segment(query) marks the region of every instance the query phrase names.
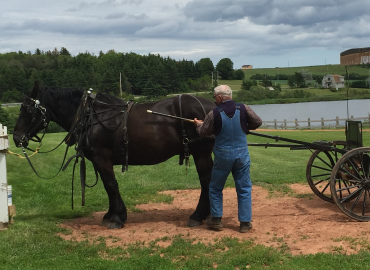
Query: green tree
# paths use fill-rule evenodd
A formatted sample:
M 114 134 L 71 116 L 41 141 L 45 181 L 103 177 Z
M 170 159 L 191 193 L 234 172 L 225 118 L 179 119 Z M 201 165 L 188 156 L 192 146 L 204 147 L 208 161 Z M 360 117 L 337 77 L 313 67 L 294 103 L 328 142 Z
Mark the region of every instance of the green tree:
M 234 79 L 239 80 L 243 80 L 245 75 L 243 71 L 240 69 L 236 70 L 234 72 Z
M 299 88 L 303 88 L 306 87 L 305 81 L 303 75 L 299 72 L 295 72 L 295 74 L 291 76 L 289 76 L 288 80 L 288 84 L 291 88 L 295 87 Z
M 41 55 L 42 54 L 39 48 L 36 49 L 34 54 L 37 55 Z
M 8 132 L 12 132 L 12 131 L 14 128 L 16 122 L 16 118 L 7 112 L 7 110 L 3 109 L 0 104 L 0 122 L 3 126 L 7 126 Z
M 264 76 L 261 82 L 261 85 L 266 88 L 267 87 L 272 86 L 272 84 L 271 80 L 267 79 L 265 75 L 265 78 Z
M 289 76 L 288 79 L 287 84 L 288 82 L 289 87 L 292 88 L 295 86 L 295 80 L 294 76 Z
M 233 77 L 233 62 L 228 58 L 223 58 L 218 62 L 216 66 L 216 69 L 219 73 L 219 77 L 220 75 L 222 79 L 229 79 Z
M 71 56 L 71 55 L 68 50 L 64 47 L 62 47 L 60 51 L 60 55 L 62 55 Z
M 295 83 L 297 87 L 298 88 L 302 88 L 306 86 L 304 77 L 303 76 L 300 72 L 295 72 Z
M 245 78 L 242 82 L 242 84 L 241 88 L 244 90 L 251 90 L 252 85 L 253 86 L 257 86 L 257 81 L 255 80 L 245 80 Z
M 308 72 L 308 69 L 302 69 L 297 72 L 300 73 L 302 76 L 305 82 L 305 84 L 306 84 L 311 81 L 313 80 L 312 74 Z
M 155 97 L 164 96 L 166 95 L 166 91 L 157 84 L 154 84 L 150 78 L 146 83 L 143 89 L 142 94 L 149 98 Z
M 1 98 L 1 101 L 7 103 L 13 102 L 17 102 L 22 101 L 23 97 L 22 93 L 18 91 L 14 88 L 11 90 L 7 90 L 9 91 L 4 92 Z
M 196 62 L 195 66 L 197 70 L 198 74 L 198 78 L 199 76 L 200 78 L 206 75 L 210 77 L 212 76 L 212 72 L 214 72 L 214 67 L 213 63 L 210 58 L 203 58 Z

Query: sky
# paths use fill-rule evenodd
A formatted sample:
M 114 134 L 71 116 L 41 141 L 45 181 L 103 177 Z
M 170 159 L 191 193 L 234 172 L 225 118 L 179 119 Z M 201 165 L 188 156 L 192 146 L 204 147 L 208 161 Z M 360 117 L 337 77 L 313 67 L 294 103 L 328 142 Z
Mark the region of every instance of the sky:
M 2 2 L 0 10 L 0 54 L 17 51 L 34 53 L 37 48 L 44 51 L 65 48 L 74 56 L 87 51 L 94 55 L 113 49 L 117 52 L 144 54 L 156 54 L 178 60 L 192 60 L 196 62 L 203 58 L 210 58 L 215 66 L 223 58 L 230 58 L 234 64 L 234 70 L 244 65 L 252 65 L 256 68 L 293 67 L 333 64 L 340 64 L 340 52 L 353 48 L 370 47 L 370 1 L 364 0 L 235 0 L 100 0 L 89 1 L 68 0 L 14 0 Z

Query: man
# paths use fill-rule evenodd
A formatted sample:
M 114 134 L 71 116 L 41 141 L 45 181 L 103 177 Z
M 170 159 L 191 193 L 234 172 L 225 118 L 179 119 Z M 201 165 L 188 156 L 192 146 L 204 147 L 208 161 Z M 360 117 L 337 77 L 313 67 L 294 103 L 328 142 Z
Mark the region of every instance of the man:
M 207 221 L 207 226 L 211 229 L 218 230 L 222 230 L 223 226 L 221 219 L 223 214 L 223 189 L 228 176 L 232 171 L 238 198 L 238 217 L 240 224 L 240 233 L 248 232 L 252 227 L 251 220 L 252 216 L 251 197 L 252 184 L 250 178 L 250 160 L 246 136 L 249 130 L 257 129 L 262 123 L 261 118 L 255 114 L 253 110 L 248 106 L 244 104 L 237 104 L 232 99 L 232 91 L 228 85 L 220 85 L 214 89 L 214 97 L 218 107 L 209 112 L 204 121 L 194 119 L 197 131 L 201 137 L 205 137 L 215 134 L 216 136 L 214 150 L 214 162 L 209 191 L 211 211 L 211 216 Z

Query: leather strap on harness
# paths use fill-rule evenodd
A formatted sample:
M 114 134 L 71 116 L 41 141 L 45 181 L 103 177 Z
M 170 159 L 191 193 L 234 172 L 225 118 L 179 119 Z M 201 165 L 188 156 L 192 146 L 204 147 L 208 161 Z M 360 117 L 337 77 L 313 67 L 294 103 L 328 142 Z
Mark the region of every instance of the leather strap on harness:
M 129 113 L 134 103 L 133 101 L 129 101 L 128 104 L 126 112 L 124 113 L 123 124 L 123 138 L 124 146 L 123 150 L 124 158 L 125 160 L 123 165 L 122 166 L 122 172 L 128 171 L 128 142 L 129 144 L 128 137 L 127 125 Z
M 189 155 L 190 157 L 189 150 L 189 145 L 188 147 L 189 140 L 187 137 L 183 121 L 181 121 L 182 129 L 182 134 L 184 149 L 184 154 L 179 156 L 179 165 L 182 165 L 185 158 L 185 166 L 187 167 L 189 164 Z M 182 115 L 182 101 L 181 103 L 182 94 L 180 94 L 179 97 L 179 107 L 180 117 L 184 117 Z
M 190 155 L 189 150 L 189 141 L 191 144 L 191 142 L 187 136 L 184 125 L 184 123 L 185 122 L 181 121 L 182 129 L 182 134 L 184 149 L 184 154 L 180 154 L 179 159 L 179 165 L 182 165 L 185 158 L 185 163 L 186 167 L 189 166 L 190 166 L 189 159 Z M 180 117 L 183 117 L 182 112 L 182 101 L 181 103 L 182 94 L 180 94 L 179 97 L 179 107 Z M 206 116 L 206 113 L 204 107 L 200 101 L 195 97 L 191 95 L 187 95 L 194 98 L 200 105 L 204 113 L 204 116 Z

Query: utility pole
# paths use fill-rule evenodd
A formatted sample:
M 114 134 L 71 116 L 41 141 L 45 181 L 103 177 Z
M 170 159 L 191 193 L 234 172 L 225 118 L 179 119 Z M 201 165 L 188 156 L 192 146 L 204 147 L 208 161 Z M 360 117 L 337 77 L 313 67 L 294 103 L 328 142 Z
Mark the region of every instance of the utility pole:
M 120 95 L 122 99 L 122 91 L 121 78 L 121 71 L 120 74 Z

